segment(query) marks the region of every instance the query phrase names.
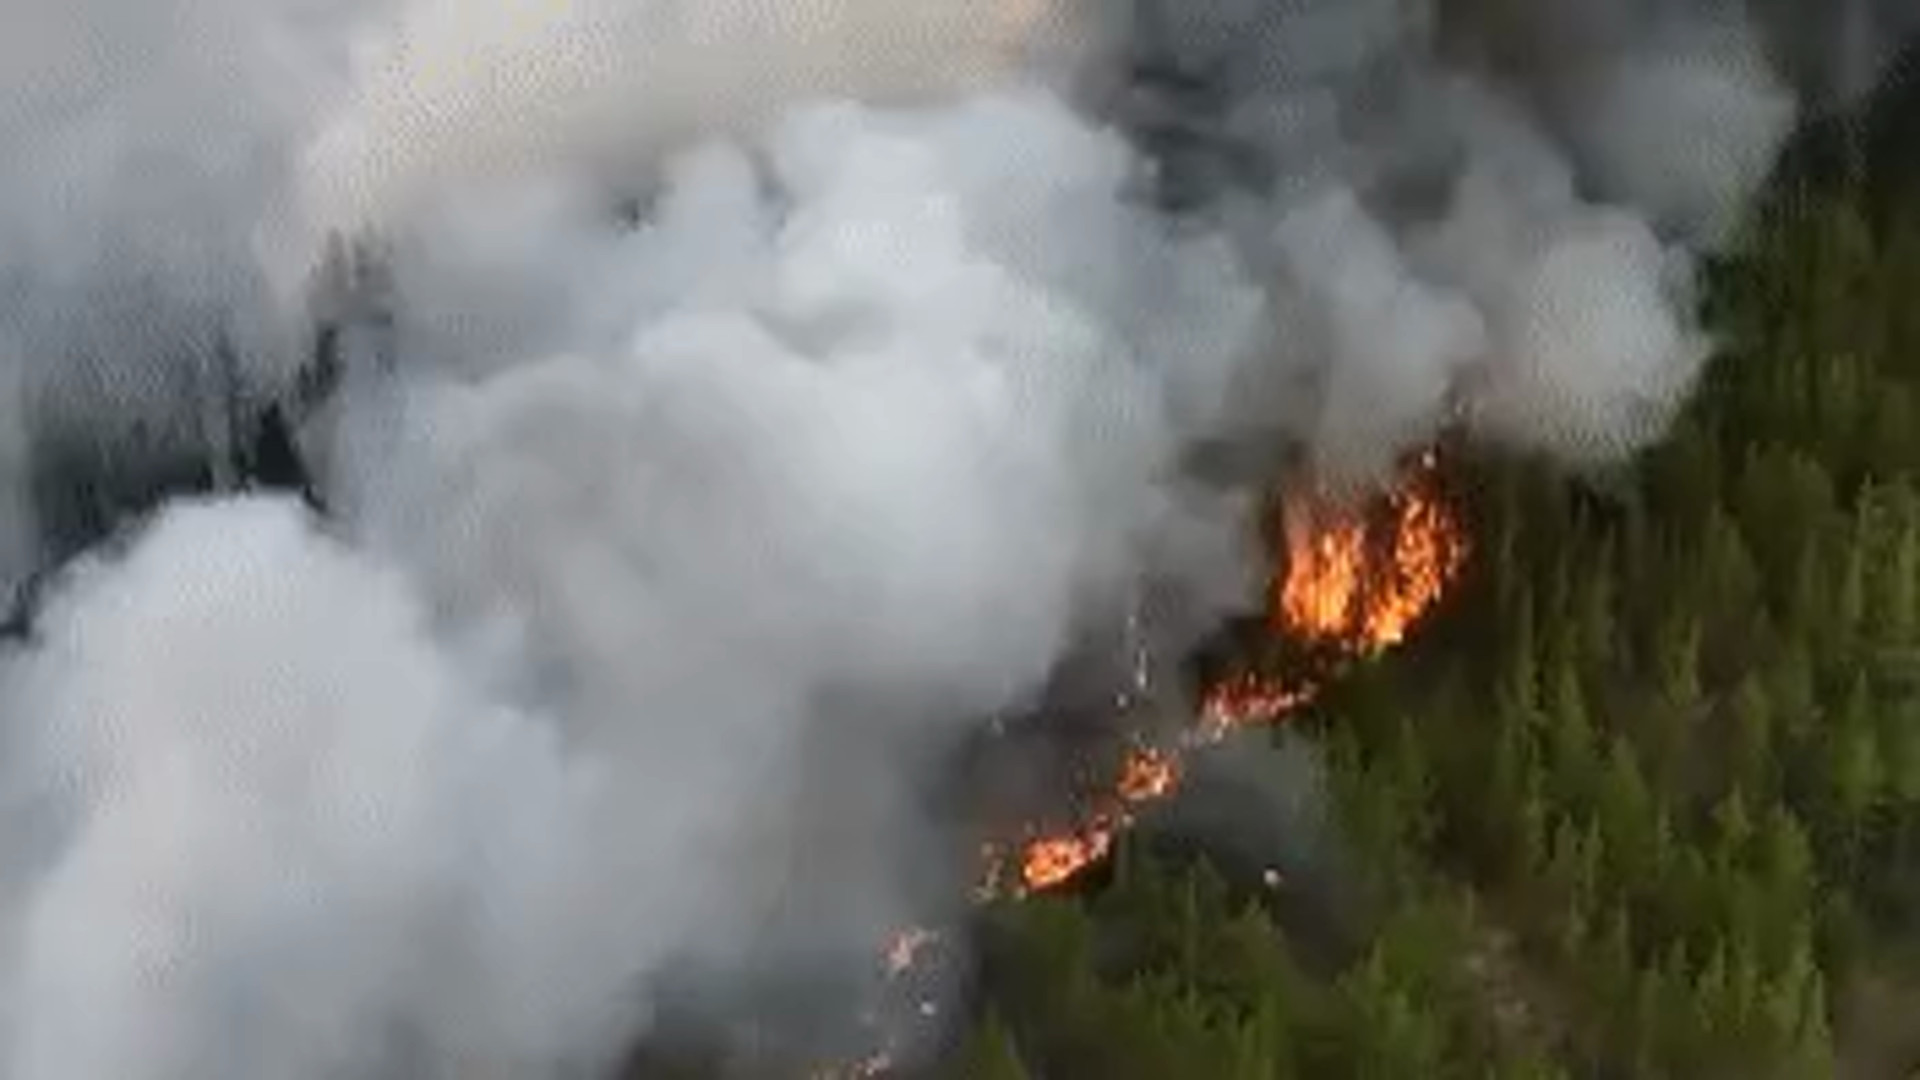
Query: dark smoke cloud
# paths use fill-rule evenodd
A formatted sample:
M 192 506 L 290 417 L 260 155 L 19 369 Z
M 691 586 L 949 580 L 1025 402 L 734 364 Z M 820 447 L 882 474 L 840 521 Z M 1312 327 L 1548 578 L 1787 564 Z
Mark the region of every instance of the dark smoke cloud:
M 1365 480 L 1449 421 L 1579 462 L 1623 454 L 1655 437 L 1690 388 L 1707 343 L 1691 312 L 1692 260 L 1723 241 L 1796 112 L 1769 38 L 1785 17 L 1703 6 L 1171 2 L 1120 13 L 1047 1 L 853 0 L 458 4 L 433 0 L 10 4 L 0 78 L 0 577 L 13 583 L 51 554 L 33 494 L 139 462 L 191 459 L 226 436 L 209 398 L 288 399 L 316 306 L 345 320 L 338 392 L 300 431 L 331 513 L 323 526 L 258 496 L 180 506 L 51 587 L 32 642 L 0 660 L 8 831 L 0 848 L 0 1073 L 20 1079 L 554 1075 L 606 1062 L 649 1018 L 646 980 L 688 955 L 723 969 L 767 956 L 854 957 L 913 908 L 916 850 L 931 847 L 915 778 L 981 717 L 1033 705 L 1062 661 L 1130 613 L 1159 612 L 1119 638 L 1171 656 L 1248 593 L 1243 494 L 1185 474 L 1199 444 L 1231 463 L 1303 442 L 1328 479 Z M 384 284 L 320 296 L 324 254 L 339 236 L 376 241 Z

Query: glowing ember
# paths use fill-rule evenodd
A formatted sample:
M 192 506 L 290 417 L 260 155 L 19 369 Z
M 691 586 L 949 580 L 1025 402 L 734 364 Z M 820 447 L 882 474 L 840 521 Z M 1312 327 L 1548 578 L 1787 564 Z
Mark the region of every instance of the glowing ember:
M 1237 728 L 1275 723 L 1313 700 L 1316 689 L 1312 684 L 1289 685 L 1251 673 L 1242 673 L 1215 685 L 1202 702 L 1196 727 L 1188 736 L 1188 743 L 1202 745 L 1216 743 Z
M 940 934 L 935 931 L 918 927 L 912 927 L 897 933 L 888 945 L 885 955 L 885 968 L 889 977 L 898 976 L 911 969 L 926 948 L 939 942 Z
M 1416 622 L 1429 612 L 1455 579 L 1467 555 L 1459 523 L 1438 490 L 1438 459 L 1431 451 L 1418 459 L 1383 503 L 1369 509 L 1316 501 L 1287 508 L 1285 573 L 1275 581 L 1270 616 L 1277 631 L 1348 657 L 1372 655 L 1400 644 Z M 1181 783 L 1181 750 L 1218 743 L 1236 729 L 1279 723 L 1312 701 L 1320 688 L 1312 681 L 1285 681 L 1257 672 L 1241 672 L 1216 683 L 1203 695 L 1195 725 L 1171 748 L 1141 744 L 1130 748 L 1107 795 L 1092 801 L 1077 828 L 1031 837 L 1011 848 L 993 842 L 982 846 L 983 873 L 974 895 L 982 901 L 1005 895 L 1019 896 L 1060 886 L 1109 854 L 1118 835 L 1133 823 L 1134 808 L 1171 796 Z M 924 949 L 940 940 L 936 932 L 915 928 L 896 935 L 884 952 L 889 979 L 913 969 Z M 883 1052 L 814 1076 L 820 1080 L 878 1076 L 893 1068 L 892 1054 Z M 1279 870 L 1267 869 L 1262 880 L 1270 890 L 1285 884 Z
M 1354 656 L 1371 655 L 1398 644 L 1449 588 L 1465 560 L 1465 547 L 1458 522 L 1438 490 L 1438 456 L 1430 451 L 1417 460 L 1375 515 L 1366 509 L 1312 502 L 1288 515 L 1286 570 L 1276 583 L 1271 616 L 1281 632 Z M 1132 824 L 1129 807 L 1167 797 L 1179 786 L 1180 761 L 1177 750 L 1138 747 L 1125 758 L 1109 799 L 1098 801 L 1076 830 L 1029 839 L 1020 851 L 1018 893 L 1042 890 L 1064 883 L 1109 853 L 1117 833 Z M 1290 683 L 1247 671 L 1217 683 L 1204 695 L 1195 727 L 1180 740 L 1183 747 L 1217 743 L 1237 728 L 1278 723 L 1311 701 L 1319 689 L 1311 682 Z M 997 893 L 1006 868 L 1003 854 L 991 852 L 983 894 Z
M 1105 857 L 1111 848 L 1116 832 L 1128 822 L 1102 813 L 1073 833 L 1034 839 L 1026 846 L 1021 865 L 1022 882 L 1026 890 L 1035 891 L 1057 886 L 1073 878 L 1089 865 Z
M 1128 757 L 1117 785 L 1117 793 L 1122 800 L 1129 803 L 1145 802 L 1161 798 L 1171 793 L 1178 781 L 1178 760 L 1171 754 L 1148 747 L 1135 749 Z
M 1018 894 L 1050 888 L 1072 879 L 1091 864 L 1103 859 L 1109 852 L 1118 833 L 1133 824 L 1128 805 L 1160 800 L 1173 792 L 1179 780 L 1179 759 L 1174 753 L 1148 746 L 1137 746 L 1126 757 L 1110 798 L 1089 814 L 1083 824 L 1073 831 L 1030 838 L 1021 851 Z M 1002 859 L 994 852 L 990 866 L 989 891 L 1003 871 Z

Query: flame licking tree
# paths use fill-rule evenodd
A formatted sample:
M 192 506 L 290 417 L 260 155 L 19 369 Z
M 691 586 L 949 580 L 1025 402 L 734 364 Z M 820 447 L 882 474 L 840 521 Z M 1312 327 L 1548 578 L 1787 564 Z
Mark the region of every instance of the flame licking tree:
M 1310 501 L 1298 515 L 1287 515 L 1287 572 L 1276 580 L 1272 607 L 1279 631 L 1335 645 L 1357 654 L 1371 654 L 1401 643 L 1412 625 L 1437 603 L 1458 572 L 1465 555 L 1463 537 L 1453 513 L 1438 489 L 1438 455 L 1430 450 L 1417 459 L 1385 501 L 1385 524 L 1366 510 Z
M 1441 489 L 1438 453 L 1430 449 L 1408 465 L 1387 495 L 1363 504 L 1314 496 L 1282 502 L 1283 559 L 1268 606 L 1274 632 L 1348 657 L 1371 656 L 1401 643 L 1413 625 L 1433 608 L 1455 579 L 1467 555 L 1464 534 Z M 1310 679 L 1284 679 L 1249 670 L 1220 681 L 1204 693 L 1196 724 L 1172 748 L 1141 744 L 1131 748 L 1110 791 L 1092 802 L 1075 829 L 1026 837 L 1012 856 L 1002 845 L 988 845 L 982 892 L 1022 894 L 1061 885 L 1107 855 L 1117 834 L 1131 824 L 1137 806 L 1169 796 L 1178 788 L 1181 751 L 1219 741 L 1236 728 L 1280 722 L 1312 699 L 1317 687 Z M 1009 883 L 1011 857 L 1018 877 Z
M 1389 492 L 1369 501 L 1334 500 L 1318 494 L 1283 500 L 1279 507 L 1282 546 L 1268 604 L 1271 632 L 1343 659 L 1371 656 L 1398 645 L 1453 584 L 1468 554 L 1463 529 L 1442 490 L 1438 453 L 1430 450 L 1408 463 Z M 1056 832 L 1035 831 L 1013 843 L 989 843 L 983 850 L 984 871 L 977 896 L 1024 895 L 1060 886 L 1107 856 L 1119 834 L 1131 825 L 1140 806 L 1171 796 L 1180 784 L 1184 752 L 1221 741 L 1236 729 L 1280 723 L 1314 698 L 1319 686 L 1312 675 L 1278 676 L 1247 669 L 1217 681 L 1203 693 L 1195 724 L 1169 746 L 1138 740 L 1129 747 L 1113 783 L 1085 807 L 1077 826 Z M 885 951 L 887 976 L 900 977 L 943 939 L 935 932 L 912 928 L 899 934 Z M 893 1054 L 884 1048 L 864 1060 L 814 1072 L 815 1080 L 875 1077 L 891 1070 Z

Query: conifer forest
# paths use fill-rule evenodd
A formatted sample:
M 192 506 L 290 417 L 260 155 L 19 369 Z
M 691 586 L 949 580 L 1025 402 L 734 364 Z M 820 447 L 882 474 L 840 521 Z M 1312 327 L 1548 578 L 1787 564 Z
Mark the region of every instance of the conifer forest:
M 1857 128 L 1788 159 L 1735 255 L 1716 266 L 1706 305 L 1722 340 L 1703 391 L 1667 438 L 1626 466 L 1587 476 L 1506 454 L 1452 461 L 1447 486 L 1477 544 L 1457 584 L 1404 646 L 1347 669 L 1268 736 L 1277 762 L 1300 740 L 1319 748 L 1329 821 L 1293 837 L 1302 865 L 1271 877 L 1146 824 L 1120 840 L 1110 864 L 1060 892 L 995 903 L 981 913 L 984 993 L 971 1032 L 943 1074 L 958 1077 L 1245 1078 L 1906 1077 L 1920 1064 L 1920 475 L 1920 202 L 1896 135 L 1878 152 Z
M 1920 1080 L 1920 0 L 0 0 L 0 1080 Z

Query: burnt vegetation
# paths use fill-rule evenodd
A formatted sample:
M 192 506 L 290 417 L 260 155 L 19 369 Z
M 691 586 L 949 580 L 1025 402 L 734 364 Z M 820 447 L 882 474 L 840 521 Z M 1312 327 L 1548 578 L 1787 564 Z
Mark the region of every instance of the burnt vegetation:
M 1668 439 L 1620 472 L 1586 478 L 1492 452 L 1449 459 L 1476 551 L 1462 582 L 1403 649 L 1349 668 L 1271 739 L 1315 747 L 1328 820 L 1311 859 L 1298 824 L 1261 831 L 1266 801 L 1214 812 L 1192 805 L 1232 784 L 1198 769 L 1180 798 L 1120 840 L 1111 863 L 1058 893 L 999 902 L 982 914 L 980 987 L 971 1028 L 933 1074 L 965 1078 L 1908 1077 L 1920 1062 L 1920 622 L 1920 242 L 1911 139 L 1917 71 L 1906 61 L 1861 112 L 1808 128 L 1787 158 L 1734 256 L 1714 266 L 1707 303 L 1723 344 L 1702 392 Z M 1289 653 L 1243 633 L 1224 645 L 1286 664 Z
M 1461 582 L 1401 649 L 1332 669 L 1307 643 L 1272 638 L 1260 624 L 1227 628 L 1194 664 L 1198 686 L 1250 662 L 1315 672 L 1323 692 L 1278 729 L 1239 732 L 1232 746 L 1194 757 L 1182 793 L 1117 840 L 1112 858 L 1058 890 L 983 905 L 970 928 L 965 1020 L 942 1051 L 906 1072 L 958 1080 L 1283 1080 L 1287 1078 L 1900 1078 L 1920 1062 L 1920 657 L 1920 231 L 1914 126 L 1920 114 L 1920 68 L 1906 62 L 1861 114 L 1808 129 L 1788 157 L 1735 255 L 1713 266 L 1707 303 L 1723 344 L 1700 395 L 1667 439 L 1622 471 L 1584 476 L 1490 452 L 1447 454 L 1447 486 L 1474 544 Z M 169 491 L 213 489 L 219 469 L 192 461 L 111 491 L 93 478 L 117 474 L 84 447 L 47 457 L 40 516 L 61 548 L 78 551 Z M 337 377 L 337 329 L 322 330 L 300 399 L 237 413 L 230 469 L 240 483 L 313 492 L 292 433 Z M 729 1004 L 708 1006 L 689 991 L 688 1020 L 633 1055 L 630 1077 L 702 1077 L 741 1071 Z M 1270 792 L 1310 781 L 1319 816 L 1289 817 Z M 1206 94 L 1201 74 L 1167 72 L 1168 93 Z M 28 632 L 32 589 L 0 634 Z M 1240 168 L 1239 162 L 1188 162 L 1189 170 Z M 1107 731 L 1103 700 L 1087 724 Z

